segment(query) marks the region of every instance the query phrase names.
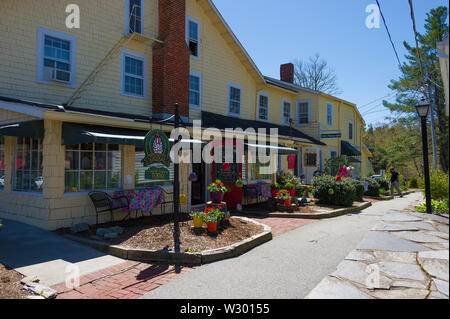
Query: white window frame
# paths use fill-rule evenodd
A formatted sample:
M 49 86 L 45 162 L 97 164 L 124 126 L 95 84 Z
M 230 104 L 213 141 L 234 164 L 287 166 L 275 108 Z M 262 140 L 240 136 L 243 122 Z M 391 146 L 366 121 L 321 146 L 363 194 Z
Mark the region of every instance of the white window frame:
M 146 56 L 140 55 L 126 50 L 122 50 L 121 55 L 121 65 L 120 94 L 124 96 L 132 97 L 136 98 L 145 99 L 147 96 L 147 65 Z M 138 95 L 130 93 L 125 91 L 125 59 L 126 57 L 130 57 L 134 59 L 141 60 L 143 63 L 143 95 Z M 132 75 L 130 75 L 136 77 L 138 76 Z
M 190 70 L 190 76 L 194 76 L 199 78 L 199 105 L 191 105 L 190 103 L 190 108 L 197 109 L 202 109 L 202 73 Z M 191 90 L 189 86 L 189 95 Z
M 284 107 L 285 103 L 289 103 L 290 106 L 289 111 L 289 118 L 293 119 L 292 118 L 292 104 L 291 100 L 283 98 L 282 100 L 281 117 L 281 123 L 289 125 L 290 123 L 287 121 L 286 120 L 284 116 Z
M 189 22 L 193 22 L 193 23 L 197 24 L 198 30 L 197 49 L 197 56 L 190 54 L 190 57 L 197 60 L 200 60 L 200 21 L 191 17 L 187 16 L 186 19 L 186 42 L 189 49 L 190 34 L 189 36 Z
M 227 112 L 229 116 L 240 117 L 241 117 L 242 111 L 242 86 L 234 83 L 229 82 L 228 85 L 228 107 Z M 240 90 L 240 99 L 239 104 L 240 102 L 239 114 L 231 112 L 230 111 L 230 107 L 231 97 L 230 90 L 232 87 Z
M 338 151 L 337 149 L 330 149 L 329 152 L 329 159 L 332 159 L 332 156 L 331 156 L 334 151 L 336 154 L 336 158 L 339 156 Z
M 331 102 L 327 102 L 326 107 L 326 122 L 327 126 L 332 127 L 333 125 L 333 104 Z M 329 109 L 331 112 L 331 121 L 329 121 Z
M 263 92 L 259 92 L 257 97 L 258 101 L 257 100 L 258 105 L 257 116 L 259 121 L 268 122 L 269 120 L 269 109 L 270 99 L 268 94 Z M 266 109 L 267 115 L 267 119 L 264 119 L 260 118 L 260 108 L 261 110 L 260 97 L 263 96 L 267 98 L 267 111 Z
M 309 99 L 305 100 L 297 100 L 296 103 L 296 122 L 297 126 L 307 126 L 311 125 L 311 100 Z M 308 123 L 299 123 L 299 104 L 304 104 L 302 103 L 307 103 L 308 105 Z
M 37 72 L 37 82 L 47 84 L 65 87 L 75 88 L 76 82 L 76 37 L 74 36 L 51 30 L 40 27 L 38 27 L 37 36 L 37 64 L 36 68 Z M 70 67 L 71 77 L 70 82 L 66 83 L 54 81 L 49 81 L 44 79 L 44 59 L 45 55 L 44 50 L 45 40 L 45 36 L 49 36 L 70 42 Z
M 354 122 L 353 120 L 349 120 L 348 123 L 348 131 L 347 129 L 348 133 L 347 131 L 348 135 L 348 139 L 350 140 L 353 140 L 354 139 L 354 135 L 355 131 Z M 352 135 L 350 138 L 350 123 L 352 126 Z
M 125 11 L 125 17 L 124 21 L 125 25 L 125 35 L 131 34 L 130 33 L 130 13 L 131 15 L 130 8 L 130 0 L 125 0 L 125 8 L 124 13 Z M 144 32 L 144 16 L 145 18 L 144 9 L 144 4 L 145 0 L 141 0 L 141 33 L 139 34 L 143 34 Z

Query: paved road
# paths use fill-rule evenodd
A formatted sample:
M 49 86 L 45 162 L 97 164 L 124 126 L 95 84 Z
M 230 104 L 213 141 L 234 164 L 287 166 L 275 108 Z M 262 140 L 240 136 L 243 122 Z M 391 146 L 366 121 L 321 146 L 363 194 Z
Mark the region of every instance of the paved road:
M 413 201 L 421 198 L 421 194 L 415 193 L 392 201 L 378 202 L 365 211 L 313 223 L 276 237 L 271 241 L 239 257 L 205 265 L 178 278 L 146 294 L 141 298 L 164 298 L 175 299 L 194 298 L 203 299 L 216 298 L 221 299 L 258 298 L 304 298 L 325 276 L 334 271 L 337 265 L 345 258 L 348 253 L 356 247 L 363 237 L 389 209 L 405 209 Z

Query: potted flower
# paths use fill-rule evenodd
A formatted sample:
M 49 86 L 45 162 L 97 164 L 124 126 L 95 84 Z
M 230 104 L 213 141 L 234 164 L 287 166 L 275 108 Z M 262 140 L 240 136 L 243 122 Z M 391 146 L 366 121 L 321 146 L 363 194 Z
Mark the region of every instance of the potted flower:
M 211 199 L 213 203 L 220 203 L 222 202 L 224 193 L 231 191 L 219 180 L 216 180 L 216 181 L 210 184 L 207 188 L 211 195 Z
M 288 191 L 289 192 L 291 197 L 294 197 L 295 195 L 295 185 L 292 183 L 288 182 L 285 186 L 285 187 Z
M 210 207 L 205 210 L 203 219 L 207 226 L 208 232 L 215 232 L 217 231 L 217 227 L 218 221 L 219 221 L 223 218 L 223 214 L 218 208 Z
M 292 198 L 288 190 L 281 190 L 276 197 L 281 205 L 290 206 L 291 204 L 291 200 Z
M 243 187 L 243 183 L 242 179 L 238 178 L 240 179 L 237 179 L 235 183 L 236 187 L 241 188 Z
M 279 192 L 280 186 L 278 183 L 275 183 L 270 185 L 272 198 L 275 198 L 276 197 L 278 192 Z
M 195 228 L 202 228 L 204 221 L 204 216 L 206 214 L 202 211 L 194 211 L 190 213 L 190 217 L 193 219 L 194 227 Z

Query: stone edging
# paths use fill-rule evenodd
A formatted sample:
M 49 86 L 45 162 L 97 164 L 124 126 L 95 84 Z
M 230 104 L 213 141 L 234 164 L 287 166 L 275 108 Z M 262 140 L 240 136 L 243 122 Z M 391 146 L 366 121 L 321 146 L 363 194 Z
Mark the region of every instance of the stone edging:
M 314 219 L 322 219 L 336 217 L 362 210 L 372 206 L 372 202 L 363 202 L 359 203 L 355 206 L 333 210 L 328 212 L 308 213 L 272 213 L 264 214 L 265 217 L 293 218 Z
M 381 195 L 377 197 L 371 196 L 366 196 L 364 195 L 365 198 L 377 200 L 383 201 L 387 200 L 391 200 L 395 198 L 391 196 L 389 196 Z M 404 195 L 408 195 L 416 192 L 414 191 L 406 191 L 401 193 Z
M 83 238 L 71 235 L 65 235 L 66 238 L 91 247 L 106 253 L 120 258 L 137 261 L 150 262 L 161 262 L 176 263 L 198 265 L 238 256 L 250 250 L 259 245 L 271 240 L 272 234 L 270 227 L 245 217 L 231 217 L 241 219 L 264 227 L 264 231 L 261 233 L 229 246 L 216 249 L 203 251 L 198 253 L 179 253 L 140 249 L 127 248 L 117 245 L 110 245 L 97 241 Z

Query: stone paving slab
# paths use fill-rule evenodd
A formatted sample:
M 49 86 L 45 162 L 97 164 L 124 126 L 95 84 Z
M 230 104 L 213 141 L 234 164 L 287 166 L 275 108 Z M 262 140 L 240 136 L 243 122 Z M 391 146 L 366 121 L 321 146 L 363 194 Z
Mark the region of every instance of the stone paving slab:
M 356 249 L 349 253 L 345 259 L 338 265 L 336 271 L 325 278 L 307 295 L 307 299 L 356 299 L 365 298 L 388 299 L 449 299 L 449 272 L 448 219 L 440 216 L 413 213 L 406 211 L 391 211 L 387 212 L 371 231 L 367 233 Z

